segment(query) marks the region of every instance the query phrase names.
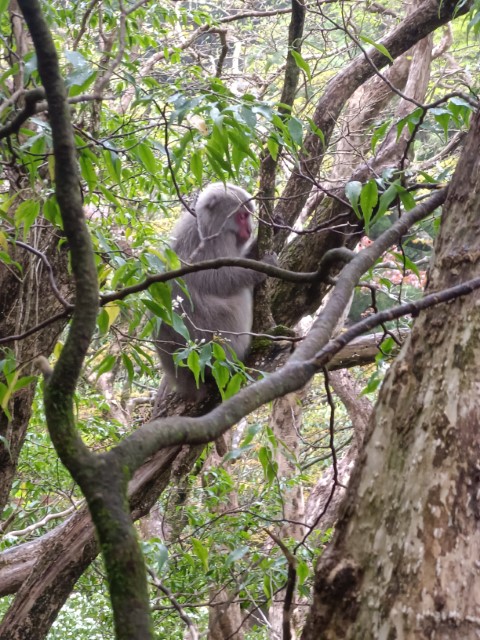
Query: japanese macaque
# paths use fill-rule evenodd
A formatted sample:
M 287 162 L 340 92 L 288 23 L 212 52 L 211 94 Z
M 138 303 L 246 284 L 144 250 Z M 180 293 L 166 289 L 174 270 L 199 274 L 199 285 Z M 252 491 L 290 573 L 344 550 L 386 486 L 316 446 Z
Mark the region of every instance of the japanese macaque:
M 185 322 L 192 339 L 210 341 L 216 336 L 221 338 L 227 356 L 231 347 L 239 360 L 244 360 L 251 341 L 250 334 L 253 317 L 253 288 L 267 277 L 262 273 L 239 267 L 223 267 L 189 274 L 184 277 L 191 300 L 175 282 L 172 287 L 172 300 L 181 298 L 181 306 L 177 313 L 186 313 Z M 223 257 L 246 257 L 252 247 L 252 215 L 254 208 L 251 195 L 241 188 L 231 184 L 215 183 L 206 187 L 199 195 L 195 205 L 195 216 L 185 211 L 174 229 L 172 247 L 183 263 L 193 263 Z M 198 390 L 192 372 L 186 367 L 175 366 L 173 356 L 174 352 L 185 346 L 185 340 L 171 327 L 163 322 L 155 343 L 159 354 L 169 389 L 178 392 L 185 400 L 200 401 L 207 395 L 208 388 L 203 383 Z M 263 259 L 269 263 L 276 263 L 275 256 L 269 255 Z

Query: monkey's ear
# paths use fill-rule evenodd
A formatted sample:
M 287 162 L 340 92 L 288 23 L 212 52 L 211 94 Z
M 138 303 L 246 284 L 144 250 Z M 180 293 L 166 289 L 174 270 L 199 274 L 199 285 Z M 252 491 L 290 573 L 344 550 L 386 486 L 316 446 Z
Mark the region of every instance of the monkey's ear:
M 216 189 L 211 191 L 208 195 L 204 204 L 205 208 L 211 211 L 215 209 L 222 199 L 225 198 L 225 194 L 220 191 Z

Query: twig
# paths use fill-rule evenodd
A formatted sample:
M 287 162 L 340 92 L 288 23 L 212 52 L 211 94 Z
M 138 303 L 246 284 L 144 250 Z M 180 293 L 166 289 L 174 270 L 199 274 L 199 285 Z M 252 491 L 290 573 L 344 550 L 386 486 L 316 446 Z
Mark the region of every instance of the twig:
M 18 246 L 35 255 L 40 258 L 47 270 L 50 284 L 54 294 L 57 299 L 67 311 L 73 311 L 74 305 L 65 300 L 65 299 L 60 292 L 56 283 L 52 267 L 47 257 L 42 252 L 27 244 L 21 241 L 16 240 L 16 241 L 9 239 L 9 241 Z
M 0 139 L 6 138 L 8 136 L 19 131 L 24 122 L 31 116 L 35 114 L 36 106 L 37 102 L 45 98 L 44 88 L 40 87 L 25 93 L 25 105 L 22 111 L 21 111 L 8 123 L 0 129 Z
M 99 0 L 91 0 L 91 1 L 84 14 L 81 22 L 78 34 L 73 43 L 72 48 L 74 50 L 76 50 L 82 37 L 85 32 L 87 23 L 92 12 L 96 5 L 98 4 Z
M 164 594 L 169 599 L 173 606 L 177 611 L 182 621 L 187 625 L 191 640 L 198 640 L 200 636 L 196 628 L 191 619 L 169 589 L 162 583 L 157 575 L 150 568 L 146 568 L 156 588 Z
M 227 39 L 227 29 L 212 29 L 210 32 L 219 34 L 220 40 L 222 46 L 219 58 L 217 62 L 216 68 L 215 77 L 220 78 L 222 71 L 224 62 L 229 50 Z
M 336 452 L 334 439 L 335 417 L 335 403 L 331 392 L 329 380 L 329 376 L 327 368 L 323 366 L 324 381 L 324 385 L 330 410 L 329 427 L 329 447 L 331 452 L 334 487 L 339 485 L 338 476 L 337 456 Z
M 120 22 L 119 27 L 119 45 L 117 54 L 111 63 L 107 68 L 104 73 L 100 76 L 95 84 L 95 93 L 102 94 L 104 89 L 108 84 L 115 70 L 121 62 L 124 54 L 126 41 L 126 13 L 121 2 Z
M 170 152 L 169 147 L 169 138 L 168 121 L 166 115 L 166 105 L 161 112 L 162 117 L 164 122 L 164 147 L 167 160 L 168 167 L 172 180 L 175 190 L 180 201 L 187 211 L 192 215 L 196 217 L 194 210 L 190 207 L 181 193 L 180 189 L 177 182 L 175 172 L 172 165 Z
M 266 532 L 280 548 L 287 559 L 288 567 L 287 581 L 285 587 L 285 596 L 283 608 L 282 635 L 282 640 L 291 640 L 292 636 L 291 629 L 291 621 L 293 600 L 295 589 L 296 579 L 297 573 L 296 569 L 297 565 L 297 559 L 280 539 L 272 532 L 267 529 L 264 529 Z
M 52 520 L 62 518 L 69 515 L 85 502 L 81 501 L 63 511 L 55 513 L 51 513 L 47 515 L 41 520 L 26 527 L 26 528 L 19 530 L 13 530 L 5 533 L 6 537 L 21 537 L 26 535 L 44 526 Z
M 32 327 L 24 332 L 20 334 L 15 334 L 5 337 L 0 337 L 0 344 L 6 344 L 17 341 L 21 340 L 35 333 L 56 322 L 61 319 L 67 318 L 70 314 L 70 312 L 66 310 L 61 312 L 60 312 L 53 316 Z

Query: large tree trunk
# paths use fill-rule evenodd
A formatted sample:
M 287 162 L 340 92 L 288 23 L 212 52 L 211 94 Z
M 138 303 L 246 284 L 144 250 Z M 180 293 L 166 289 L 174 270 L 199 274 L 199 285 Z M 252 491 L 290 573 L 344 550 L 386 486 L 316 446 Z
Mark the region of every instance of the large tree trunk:
M 12 260 L 21 265 L 21 269 L 0 267 L 0 338 L 11 336 L 20 336 L 64 309 L 53 289 L 50 277 L 54 279 L 61 294 L 65 297 L 69 297 L 70 280 L 67 267 L 67 251 L 59 248 L 59 238 L 52 225 L 40 218 L 35 230 L 30 233 L 28 244 L 9 247 Z M 15 393 L 9 404 L 11 419 L 0 408 L 0 504 L 0 513 L 7 501 L 17 466 L 19 454 L 22 448 L 31 414 L 35 384 L 32 383 Z M 36 373 L 33 364 L 34 358 L 40 355 L 47 357 L 51 354 L 59 334 L 66 324 L 66 317 L 20 339 L 0 344 L 0 360 L 5 354 L 7 349 L 12 351 L 22 376 Z M 42 260 L 32 249 L 44 255 Z
M 415 638 L 460 639 L 479 638 L 480 579 L 478 571 L 479 527 L 479 406 L 478 377 L 480 316 L 478 292 L 421 313 L 405 346 L 386 378 L 366 439 L 365 449 L 357 464 L 332 544 L 322 557 L 317 570 L 313 604 L 302 639 Z M 441 230 L 428 290 L 433 291 L 451 286 L 478 275 L 480 259 L 480 159 L 478 153 L 480 141 L 480 117 L 476 114 L 445 205 Z

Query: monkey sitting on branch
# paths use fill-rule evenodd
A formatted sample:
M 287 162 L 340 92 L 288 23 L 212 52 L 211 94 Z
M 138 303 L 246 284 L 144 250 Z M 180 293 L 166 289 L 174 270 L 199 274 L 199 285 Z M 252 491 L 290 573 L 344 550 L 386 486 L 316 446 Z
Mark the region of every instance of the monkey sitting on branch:
M 185 314 L 185 324 L 192 340 L 209 342 L 216 336 L 224 340 L 227 357 L 231 348 L 239 360 L 244 360 L 250 344 L 253 315 L 253 291 L 255 286 L 266 279 L 265 274 L 239 267 L 223 267 L 189 274 L 184 277 L 190 299 L 175 281 L 172 287 L 172 299 L 182 298 L 181 307 Z M 224 257 L 247 257 L 255 242 L 252 237 L 252 216 L 254 212 L 253 197 L 243 189 L 228 183 L 212 183 L 199 194 L 195 207 L 195 216 L 185 210 L 173 231 L 172 247 L 182 262 L 189 264 Z M 177 393 L 187 400 L 198 402 L 208 396 L 208 384 L 202 383 L 197 387 L 192 371 L 184 366 L 176 366 L 173 354 L 187 345 L 185 339 L 169 325 L 163 322 L 155 342 L 165 376 L 162 386 Z M 262 260 L 272 265 L 276 263 L 275 255 L 268 255 Z

